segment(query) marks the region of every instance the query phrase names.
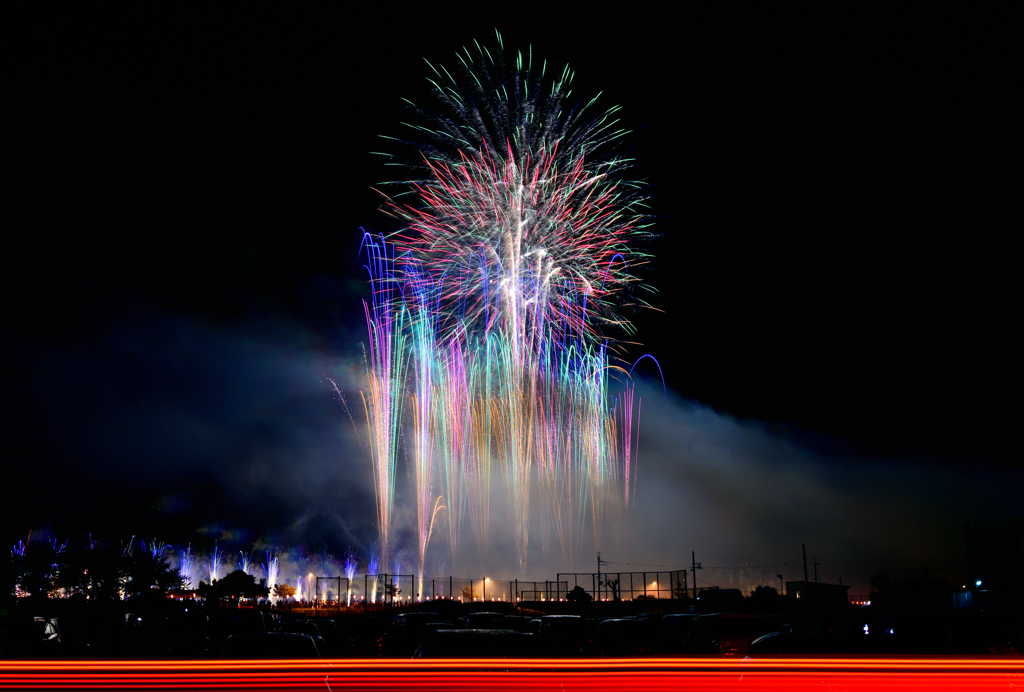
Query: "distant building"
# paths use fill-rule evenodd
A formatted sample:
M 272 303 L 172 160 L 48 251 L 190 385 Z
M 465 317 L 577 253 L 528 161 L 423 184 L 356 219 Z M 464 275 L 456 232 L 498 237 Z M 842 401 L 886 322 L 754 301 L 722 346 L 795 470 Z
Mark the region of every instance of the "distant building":
M 851 587 L 847 585 L 802 581 L 787 581 L 785 585 L 785 598 L 794 601 L 800 601 L 797 605 L 816 610 L 839 610 L 848 607 L 849 603 L 848 591 Z
M 743 594 L 739 589 L 731 588 L 722 589 L 717 587 L 702 588 L 699 593 L 697 601 L 697 612 L 708 613 L 722 611 L 733 611 L 743 606 Z

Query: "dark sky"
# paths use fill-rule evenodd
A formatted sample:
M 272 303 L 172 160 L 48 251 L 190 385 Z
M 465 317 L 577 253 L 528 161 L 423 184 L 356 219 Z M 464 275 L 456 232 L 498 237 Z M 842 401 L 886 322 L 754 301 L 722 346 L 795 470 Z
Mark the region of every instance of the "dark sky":
M 804 541 L 852 574 L 939 556 L 953 578 L 959 558 L 959 523 L 1021 516 L 1018 429 L 1020 281 L 1010 240 L 1021 225 L 1014 171 L 1020 136 L 1011 125 L 1012 71 L 995 22 L 970 17 L 669 15 L 388 17 L 138 17 L 135 23 L 26 21 L 4 67 L 3 144 L 5 213 L 2 448 L 6 494 L 0 513 L 4 541 L 45 529 L 64 539 L 90 531 L 114 542 L 136 533 L 179 543 L 198 535 L 242 542 L 366 543 L 374 522 L 368 463 L 351 444 L 351 423 L 325 378 L 337 379 L 351 405 L 358 401 L 364 284 L 357 255 L 360 231 L 395 231 L 371 187 L 389 176 L 372 152 L 411 115 L 401 100 L 427 97 L 426 64 L 451 64 L 459 46 L 502 30 L 506 45 L 575 69 L 574 96 L 620 106 L 659 233 L 644 280 L 659 291 L 651 302 L 663 312 L 635 315 L 641 354 L 659 358 L 670 394 L 649 385 L 645 405 L 640 490 L 651 502 L 633 521 L 667 527 L 642 553 L 649 562 L 681 564 L 697 549 L 738 583 L 736 565 L 788 564 Z M 679 501 L 686 515 L 650 513 Z

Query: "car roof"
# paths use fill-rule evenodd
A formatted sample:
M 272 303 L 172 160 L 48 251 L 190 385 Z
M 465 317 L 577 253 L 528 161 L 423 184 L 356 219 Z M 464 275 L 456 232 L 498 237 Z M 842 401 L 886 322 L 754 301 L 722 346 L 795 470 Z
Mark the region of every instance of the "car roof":
M 258 633 L 236 634 L 228 637 L 220 658 L 239 659 L 288 659 L 292 658 L 321 659 L 313 637 L 305 634 L 274 632 L 272 633 Z

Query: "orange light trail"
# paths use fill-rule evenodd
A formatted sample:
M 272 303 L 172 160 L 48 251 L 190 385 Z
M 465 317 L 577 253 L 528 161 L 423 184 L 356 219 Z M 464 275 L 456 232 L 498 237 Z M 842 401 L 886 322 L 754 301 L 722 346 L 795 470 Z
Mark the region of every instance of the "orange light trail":
M 627 690 L 734 690 L 776 692 L 784 690 L 827 690 L 852 692 L 890 690 L 1019 690 L 1024 688 L 1024 659 L 958 659 L 902 658 L 870 659 L 803 658 L 746 660 L 645 658 L 641 659 L 514 659 L 492 660 L 454 659 L 431 661 L 380 660 L 274 661 L 0 661 L 0 690 L 97 690 L 101 689 L 180 690 L 246 689 L 251 690 L 329 689 L 334 690 L 485 690 L 492 692 L 526 690 L 622 691 Z

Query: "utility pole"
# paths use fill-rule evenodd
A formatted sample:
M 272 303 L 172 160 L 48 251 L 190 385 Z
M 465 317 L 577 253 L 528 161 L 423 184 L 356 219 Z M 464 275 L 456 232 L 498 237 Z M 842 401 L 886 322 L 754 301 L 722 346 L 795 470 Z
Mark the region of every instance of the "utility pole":
M 818 583 L 818 576 L 817 567 L 818 565 L 816 557 L 813 558 L 814 564 L 815 583 Z
M 601 579 L 601 563 L 602 563 L 600 550 L 597 553 L 597 588 L 599 593 L 603 590 L 602 587 L 603 585 Z M 595 596 L 599 596 L 596 593 Z M 599 600 L 597 597 L 595 600 Z
M 974 566 L 972 546 L 970 525 L 968 520 L 963 527 L 964 530 L 965 546 L 967 557 L 967 564 L 969 583 L 973 583 L 978 579 L 974 571 Z
M 700 564 L 695 561 L 695 551 L 692 551 L 692 562 L 693 584 L 693 597 L 695 602 L 697 599 L 697 589 L 696 570 L 702 568 Z
M 803 556 L 804 581 L 806 583 L 809 581 L 808 576 L 808 572 L 806 556 L 806 544 L 802 544 Z

